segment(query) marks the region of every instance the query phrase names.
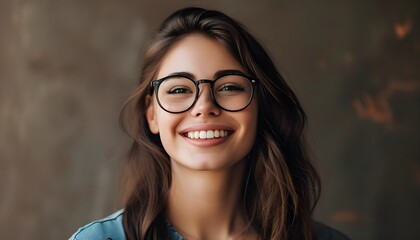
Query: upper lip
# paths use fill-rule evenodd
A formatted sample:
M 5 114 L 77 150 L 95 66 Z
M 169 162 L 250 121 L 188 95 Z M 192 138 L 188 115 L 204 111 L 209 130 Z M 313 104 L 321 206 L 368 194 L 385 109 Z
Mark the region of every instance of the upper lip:
M 201 124 L 192 126 L 186 128 L 179 132 L 182 134 L 194 131 L 198 131 L 217 130 L 224 130 L 233 131 L 233 128 L 222 124 Z

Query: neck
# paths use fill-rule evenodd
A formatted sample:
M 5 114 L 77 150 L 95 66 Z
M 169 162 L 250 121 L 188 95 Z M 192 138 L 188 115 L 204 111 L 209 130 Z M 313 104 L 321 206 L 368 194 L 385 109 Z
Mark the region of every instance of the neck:
M 242 161 L 237 164 L 225 170 L 215 171 L 197 171 L 188 169 L 173 162 L 172 167 L 172 182 L 169 194 L 167 208 L 167 215 L 170 222 L 181 234 L 188 238 L 209 239 L 230 239 L 246 228 L 247 222 L 243 214 L 241 194 L 242 185 L 242 181 L 246 167 L 246 161 Z

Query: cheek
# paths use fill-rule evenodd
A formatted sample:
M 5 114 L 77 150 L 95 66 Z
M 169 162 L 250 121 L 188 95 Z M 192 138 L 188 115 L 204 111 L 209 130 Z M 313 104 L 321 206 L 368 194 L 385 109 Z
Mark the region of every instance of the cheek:
M 244 127 L 244 129 L 242 132 L 242 136 L 243 140 L 242 143 L 244 148 L 248 151 L 250 151 L 254 145 L 258 129 L 257 128 L 258 113 L 256 104 L 252 104 L 242 113 L 244 115 L 240 116 L 241 122 L 241 123 Z
M 159 128 L 159 132 L 162 143 L 166 151 L 167 150 L 168 152 L 167 148 L 172 146 L 173 145 L 174 145 L 173 141 L 177 134 L 177 127 L 181 121 L 180 115 L 179 117 L 178 114 L 172 114 L 160 111 L 156 113 L 156 117 L 158 120 Z
M 252 149 L 253 145 L 254 146 L 256 139 L 258 129 L 257 128 L 256 120 L 257 119 L 253 120 L 254 121 L 249 124 L 253 124 L 250 126 L 252 126 L 250 130 L 250 133 L 252 136 L 250 141 L 252 142 L 250 144 Z
M 257 130 L 258 112 L 258 107 L 256 102 L 255 101 L 248 107 L 250 107 L 249 112 L 248 111 L 245 117 L 244 117 L 247 124 L 254 135 L 255 135 Z

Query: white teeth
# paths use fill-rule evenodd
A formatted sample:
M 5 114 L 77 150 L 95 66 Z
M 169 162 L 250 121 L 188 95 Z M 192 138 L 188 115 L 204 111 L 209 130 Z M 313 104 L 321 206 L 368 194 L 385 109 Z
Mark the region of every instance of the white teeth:
M 214 137 L 218 138 L 220 135 L 219 130 L 215 130 L 214 133 Z
M 199 135 L 200 139 L 206 139 L 206 134 L 207 136 L 206 131 L 201 131 L 199 132 L 200 134 Z
M 204 130 L 200 131 L 192 131 L 187 133 L 187 137 L 191 139 L 208 139 L 225 137 L 228 135 L 228 131 L 222 130 L 209 130 L 205 131 Z

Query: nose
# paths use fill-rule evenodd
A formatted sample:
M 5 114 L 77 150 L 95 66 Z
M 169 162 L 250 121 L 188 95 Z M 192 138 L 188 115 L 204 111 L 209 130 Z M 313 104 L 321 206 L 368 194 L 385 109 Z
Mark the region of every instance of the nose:
M 211 88 L 209 83 L 205 84 L 200 84 L 199 87 L 199 94 L 195 103 L 191 110 L 191 115 L 195 117 L 204 116 L 216 116 L 220 115 L 221 111 L 221 109 L 214 104 L 211 94 Z

